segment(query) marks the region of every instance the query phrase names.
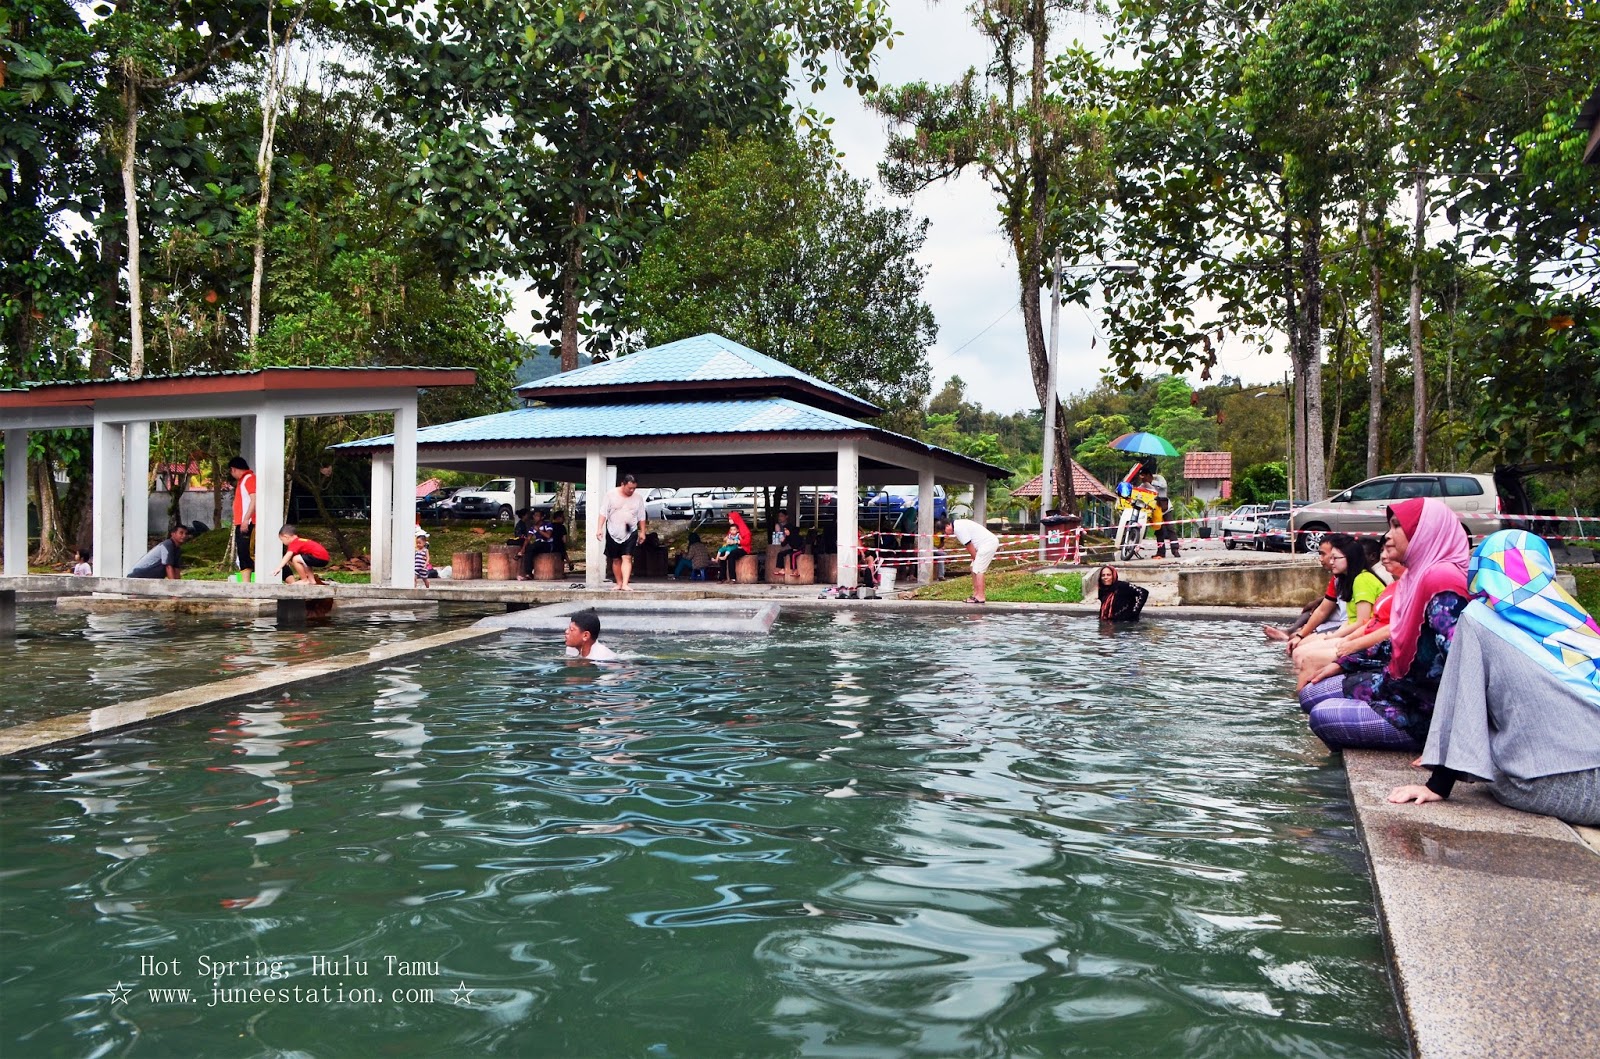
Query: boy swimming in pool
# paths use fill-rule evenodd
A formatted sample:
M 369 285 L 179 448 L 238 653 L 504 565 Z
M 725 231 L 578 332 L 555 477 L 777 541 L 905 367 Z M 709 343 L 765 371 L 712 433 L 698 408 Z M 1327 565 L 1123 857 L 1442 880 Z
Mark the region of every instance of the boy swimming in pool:
M 592 608 L 572 615 L 565 636 L 566 656 L 583 658 L 592 661 L 620 661 L 617 655 L 607 646 L 599 642 L 601 624 L 597 613 Z

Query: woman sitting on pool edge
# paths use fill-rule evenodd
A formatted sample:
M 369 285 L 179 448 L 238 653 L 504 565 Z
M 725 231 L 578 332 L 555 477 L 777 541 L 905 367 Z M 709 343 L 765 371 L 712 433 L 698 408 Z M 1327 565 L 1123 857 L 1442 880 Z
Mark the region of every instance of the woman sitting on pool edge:
M 1436 696 L 1458 618 L 1470 598 L 1465 577 L 1469 550 L 1465 532 L 1453 512 L 1436 498 L 1415 498 L 1389 507 L 1391 550 L 1408 568 L 1394 596 L 1391 624 L 1391 656 L 1386 666 L 1376 673 L 1347 673 L 1310 684 L 1300 694 L 1302 707 L 1308 711 L 1311 729 L 1329 748 L 1420 750 L 1426 739 Z
M 1337 644 L 1337 656 L 1320 671 L 1311 676 L 1308 685 L 1354 670 L 1376 671 L 1385 667 L 1390 659 L 1390 624 L 1394 596 L 1405 573 L 1405 566 L 1397 559 L 1386 535 L 1383 542 L 1382 563 L 1391 580 L 1380 594 L 1373 608 L 1372 617 L 1363 625 L 1344 634 Z
M 1107 565 L 1100 568 L 1097 577 L 1101 621 L 1137 621 L 1148 598 L 1148 589 L 1121 580 L 1115 566 Z
M 1427 783 L 1398 786 L 1389 796 L 1390 803 L 1425 803 L 1447 799 L 1457 779 L 1482 779 L 1492 797 L 1510 807 L 1583 825 L 1600 826 L 1600 624 L 1555 581 L 1555 569 L 1547 544 L 1538 536 L 1514 530 L 1490 534 L 1473 554 L 1470 586 L 1477 597 L 1464 609 L 1444 673 L 1421 764 L 1433 770 Z
M 1357 645 L 1357 640 L 1375 629 L 1374 620 L 1380 598 L 1388 600 L 1380 626 L 1387 627 L 1395 589 L 1392 584 L 1386 586 L 1370 568 L 1380 558 L 1364 543 L 1346 534 L 1331 534 L 1326 539 L 1333 550 L 1330 569 L 1336 598 L 1345 605 L 1346 619 L 1335 631 L 1306 636 L 1291 653 L 1291 663 L 1296 673 L 1298 691 L 1336 671 L 1327 667 L 1342 656 L 1351 654 L 1373 641 L 1369 637 Z M 1397 563 L 1386 534 L 1382 554 Z M 1391 583 L 1395 575 L 1387 573 Z M 1389 660 L 1385 654 L 1381 660 L 1385 663 Z M 1387 640 L 1387 632 L 1380 639 Z

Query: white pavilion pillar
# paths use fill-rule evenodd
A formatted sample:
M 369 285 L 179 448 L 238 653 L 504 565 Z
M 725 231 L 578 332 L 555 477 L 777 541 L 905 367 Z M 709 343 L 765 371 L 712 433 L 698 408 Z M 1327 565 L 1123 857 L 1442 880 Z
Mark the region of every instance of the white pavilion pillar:
M 390 530 L 390 547 L 387 583 L 395 587 L 412 585 L 414 577 L 412 566 L 415 543 L 416 509 L 417 443 L 418 418 L 416 397 L 413 391 L 394 412 L 393 472 L 391 489 L 393 514 Z
M 837 491 L 837 544 L 838 584 L 848 586 L 858 585 L 858 564 L 859 458 L 858 443 L 854 440 L 841 441 L 837 453 L 836 487 Z
M 935 513 L 934 476 L 931 470 L 925 468 L 919 471 L 916 539 L 918 584 L 932 583 L 934 567 L 932 549 Z
M 369 560 L 369 577 L 372 585 L 382 585 L 390 575 L 392 563 L 390 556 L 393 540 L 393 512 L 394 488 L 393 457 L 391 453 L 373 453 L 371 464 L 371 490 Z M 409 565 L 412 558 L 412 549 L 403 552 Z
M 973 521 L 985 526 L 987 518 L 987 481 L 973 483 Z
M 127 423 L 124 427 L 123 458 L 123 488 L 121 500 L 123 507 L 122 536 L 122 566 L 125 573 L 149 550 L 149 453 L 150 425 L 148 419 Z
M 256 477 L 255 520 L 255 543 L 256 581 L 270 580 L 282 557 L 282 546 L 276 534 L 285 521 L 285 409 L 275 402 L 269 400 L 254 418 L 254 458 L 247 456 Z
M 129 568 L 123 565 L 123 527 L 122 478 L 124 470 L 122 425 L 96 419 L 93 428 L 93 456 L 92 518 L 94 543 L 93 568 L 97 576 L 123 577 Z
M 29 431 L 24 429 L 6 429 L 4 433 L 5 446 L 4 483 L 4 568 L 4 576 L 22 576 L 28 573 L 28 535 L 27 504 Z
M 585 490 L 586 515 L 584 528 L 586 575 L 586 586 L 591 589 L 599 589 L 603 584 L 605 567 L 604 544 L 596 532 L 603 532 L 603 527 L 599 519 L 599 511 L 608 491 L 608 469 L 604 455 L 599 450 L 591 449 L 586 454 L 586 467 Z

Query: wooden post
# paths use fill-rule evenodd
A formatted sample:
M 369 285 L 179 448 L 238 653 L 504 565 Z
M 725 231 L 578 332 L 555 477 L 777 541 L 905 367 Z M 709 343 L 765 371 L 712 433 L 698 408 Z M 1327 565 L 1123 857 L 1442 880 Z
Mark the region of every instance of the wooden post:
M 512 545 L 492 545 L 489 549 L 484 575 L 486 579 L 500 581 L 516 580 L 519 573 L 519 557 L 520 547 Z
M 451 565 L 452 579 L 458 581 L 483 579 L 483 553 L 475 551 L 462 551 L 453 553 Z

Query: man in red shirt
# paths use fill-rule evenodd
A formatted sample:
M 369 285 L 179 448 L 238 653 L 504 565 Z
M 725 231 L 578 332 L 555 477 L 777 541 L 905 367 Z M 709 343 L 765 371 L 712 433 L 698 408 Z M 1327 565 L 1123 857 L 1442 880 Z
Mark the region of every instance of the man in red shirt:
M 316 541 L 301 537 L 297 533 L 297 527 L 292 524 L 287 524 L 281 528 L 278 535 L 286 553 L 274 573 L 281 569 L 286 583 L 325 583 L 312 571 L 327 567 L 330 561 L 330 554 L 324 546 Z
M 256 477 L 250 469 L 247 461 L 241 456 L 236 456 L 229 461 L 229 472 L 235 483 L 232 511 L 237 559 L 241 571 L 240 581 L 252 582 L 255 569 L 254 542 L 256 486 Z

